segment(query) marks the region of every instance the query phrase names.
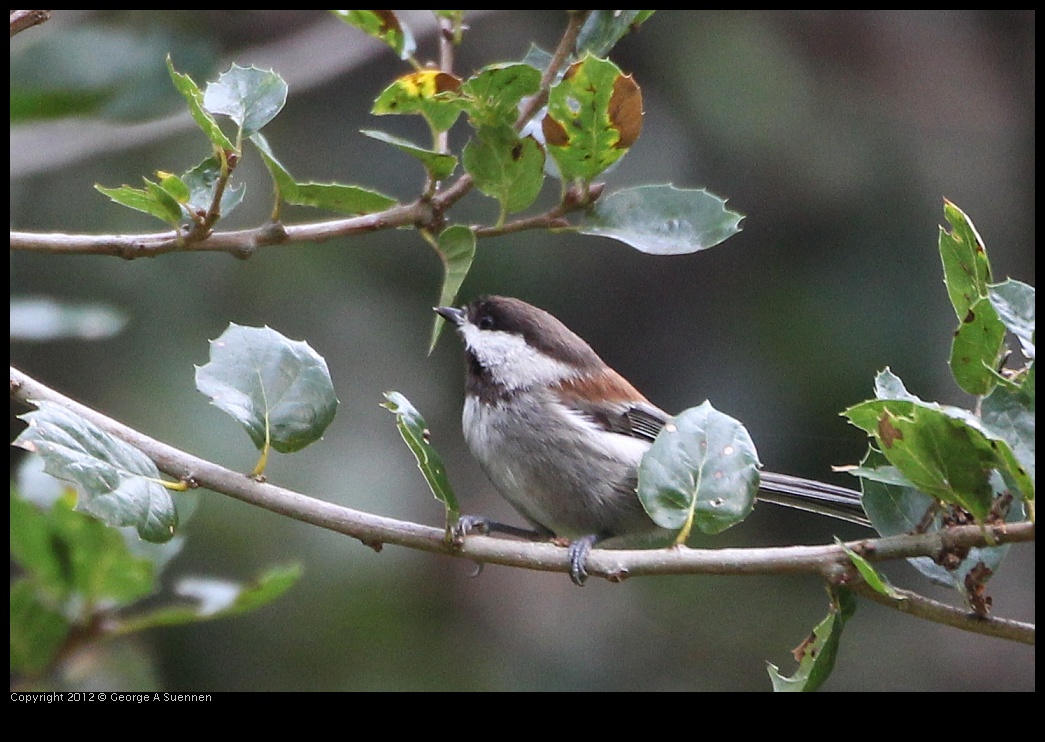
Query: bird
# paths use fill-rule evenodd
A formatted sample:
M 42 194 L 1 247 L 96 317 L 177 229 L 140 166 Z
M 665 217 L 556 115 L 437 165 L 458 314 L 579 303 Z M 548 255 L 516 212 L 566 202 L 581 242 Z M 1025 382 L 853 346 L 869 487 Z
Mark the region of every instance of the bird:
M 588 575 L 585 564 L 589 551 L 596 545 L 609 548 L 657 543 L 674 534 L 654 524 L 637 495 L 638 464 L 671 416 L 651 402 L 596 354 L 589 344 L 550 313 L 513 296 L 483 295 L 463 307 L 437 306 L 433 310 L 455 327 L 464 344 L 466 365 L 462 431 L 471 452 L 497 490 L 533 528 L 525 529 L 475 516 L 462 516 L 453 530 L 459 539 L 471 532 L 498 532 L 520 536 L 568 541 L 570 576 L 575 585 L 583 585 Z M 859 492 L 823 482 L 762 471 L 757 499 L 869 526 Z

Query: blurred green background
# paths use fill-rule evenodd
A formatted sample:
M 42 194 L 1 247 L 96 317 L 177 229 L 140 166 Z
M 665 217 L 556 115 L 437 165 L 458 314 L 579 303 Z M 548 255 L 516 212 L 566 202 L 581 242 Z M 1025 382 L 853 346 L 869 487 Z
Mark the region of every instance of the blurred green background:
M 936 244 L 945 196 L 970 215 L 987 245 L 996 275 L 1034 283 L 1034 11 L 660 11 L 611 55 L 642 86 L 646 117 L 641 139 L 607 179 L 609 191 L 646 182 L 708 188 L 746 216 L 742 233 L 708 252 L 669 258 L 648 257 L 612 240 L 566 234 L 526 233 L 482 241 L 461 300 L 483 293 L 513 294 L 553 311 L 656 403 L 674 412 L 706 400 L 748 425 L 767 469 L 853 485 L 829 467 L 858 461 L 867 443 L 837 413 L 870 395 L 874 373 L 888 365 L 922 398 L 969 406 L 946 367 L 955 319 L 946 297 Z M 278 602 L 242 618 L 146 634 L 86 651 L 65 668 L 70 683 L 93 689 L 143 687 L 173 690 L 767 690 L 766 660 L 792 671 L 790 652 L 826 613 L 826 593 L 814 577 L 675 577 L 573 586 L 565 576 L 489 566 L 477 579 L 466 562 L 389 546 L 382 551 L 203 491 L 183 549 L 164 579 L 196 573 L 246 581 L 273 563 L 301 561 L 306 576 Z M 342 405 L 324 440 L 293 456 L 276 455 L 267 472 L 274 483 L 354 508 L 439 526 L 443 517 L 381 403 L 383 390 L 399 389 L 424 413 L 465 510 L 517 523 L 471 459 L 460 434 L 462 360 L 458 340 L 447 333 L 431 357 L 425 354 L 442 272 L 437 257 L 413 231 L 391 231 L 325 243 L 264 248 L 246 262 L 224 254 L 186 253 L 141 260 L 12 254 L 12 295 L 110 303 L 128 315 L 126 331 L 105 341 L 12 342 L 12 362 L 33 376 L 159 439 L 238 470 L 249 471 L 257 456 L 245 433 L 194 390 L 193 369 L 229 322 L 271 326 L 326 356 Z M 12 38 L 12 88 L 40 94 L 94 88 L 99 112 L 29 122 L 12 93 L 11 228 L 94 233 L 157 231 L 158 223 L 112 204 L 91 186 L 133 184 L 156 170 L 184 171 L 208 155 L 208 145 L 184 114 L 163 67 L 165 55 L 202 83 L 235 63 L 276 69 L 291 86 L 286 109 L 264 132 L 279 157 L 297 178 L 364 184 L 408 201 L 417 195 L 424 175 L 412 159 L 357 133 L 371 127 L 425 142 L 421 119 L 370 117 L 373 97 L 408 66 L 377 42 L 319 11 L 58 11 L 50 23 Z M 827 690 L 1034 690 L 1034 649 L 921 622 L 861 601 Z M 562 11 L 474 11 L 456 65 L 459 74 L 555 45 L 566 20 Z M 822 543 L 864 535 L 861 529 L 763 505 L 742 526 L 695 544 L 708 547 Z M 998 616 L 1034 621 L 1034 546 L 1022 545 L 990 584 Z M 253 151 L 239 171 L 249 182 L 245 202 L 224 227 L 258 225 L 271 208 L 269 179 Z M 474 192 L 451 215 L 456 222 L 493 221 L 497 205 Z M 422 61 L 435 57 L 432 16 L 409 10 Z M 950 600 L 903 563 L 886 570 L 895 583 Z M 285 214 L 290 222 L 328 217 L 302 208 Z M 459 123 L 450 140 L 458 148 L 467 134 Z

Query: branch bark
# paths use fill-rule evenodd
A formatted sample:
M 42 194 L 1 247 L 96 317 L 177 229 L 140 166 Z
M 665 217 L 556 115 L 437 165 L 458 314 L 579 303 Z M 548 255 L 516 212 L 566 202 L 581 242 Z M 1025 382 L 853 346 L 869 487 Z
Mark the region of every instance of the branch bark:
M 32 404 L 35 399 L 58 403 L 149 456 L 163 472 L 178 479 L 315 526 L 353 537 L 377 550 L 387 543 L 487 563 L 546 571 L 569 572 L 568 550 L 552 544 L 517 541 L 476 535 L 467 537 L 462 544 L 449 543 L 444 529 L 393 519 L 340 506 L 268 483 L 259 482 L 247 476 L 165 444 L 72 399 L 11 366 L 10 397 Z M 1034 644 L 1034 625 L 1004 619 L 975 617 L 958 608 L 940 604 L 913 593 L 904 593 L 904 599 L 887 599 L 860 583 L 842 546 L 832 545 L 736 549 L 692 549 L 684 547 L 650 550 L 592 550 L 587 562 L 588 573 L 616 581 L 638 575 L 691 574 L 741 575 L 812 574 L 837 583 L 845 583 L 872 600 L 917 617 L 980 634 Z M 846 544 L 869 560 L 877 562 L 917 556 L 931 556 L 950 547 L 1033 541 L 1035 530 L 1033 522 L 986 526 L 964 526 L 936 533 L 861 540 Z

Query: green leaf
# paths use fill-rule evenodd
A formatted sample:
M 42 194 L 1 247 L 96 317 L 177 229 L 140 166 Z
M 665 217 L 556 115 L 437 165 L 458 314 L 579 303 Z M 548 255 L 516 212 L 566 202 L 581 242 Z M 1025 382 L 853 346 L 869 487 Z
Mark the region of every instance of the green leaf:
M 1020 342 L 1023 354 L 1027 359 L 1035 358 L 1034 340 L 1035 330 L 1035 288 L 1019 281 L 1008 279 L 1004 283 L 988 286 L 988 296 L 995 310 L 1008 331 L 1014 334 Z
M 42 509 L 11 493 L 11 556 L 31 576 L 33 586 L 56 603 L 75 596 L 78 600 L 73 604 L 80 611 L 103 602 L 129 603 L 150 594 L 155 588 L 155 565 L 150 559 L 134 555 L 129 549 L 121 533 L 84 513 L 75 511 L 76 497 L 72 492 L 59 498 L 48 509 Z M 75 617 L 85 622 L 90 616 L 82 614 Z
M 558 166 L 564 182 L 578 179 L 590 181 L 623 156 L 638 137 L 642 126 L 642 98 L 640 89 L 631 76 L 624 75 L 613 62 L 589 55 L 569 67 L 561 81 L 550 89 L 547 113 L 542 122 L 545 145 Z
M 366 214 L 381 211 L 395 205 L 395 199 L 374 191 L 357 186 L 332 183 L 299 182 L 292 198 L 287 198 L 288 203 L 325 209 L 346 214 Z
M 502 215 L 519 211 L 531 205 L 539 194 L 544 178 L 544 151 L 534 138 L 529 136 L 520 139 L 511 127 L 484 127 L 477 132 L 477 136 L 466 145 L 462 154 L 462 162 L 467 172 L 473 176 L 476 187 L 484 194 L 500 201 Z
M 437 242 L 437 251 L 444 267 L 444 278 L 439 300 L 436 306 L 449 306 L 454 304 L 459 290 L 469 271 L 475 255 L 476 241 L 474 233 L 467 226 L 455 225 L 443 231 L 439 236 Z M 429 354 L 433 350 L 446 320 L 437 315 L 434 321 L 429 349 Z
M 791 677 L 785 677 L 780 674 L 778 667 L 769 662 L 767 667 L 775 692 L 815 691 L 826 681 L 833 669 L 840 644 L 841 634 L 847 621 L 855 614 L 856 600 L 850 590 L 839 588 L 833 591 L 831 608 L 827 617 L 815 627 L 812 634 L 794 653 L 799 662 L 799 667 Z
M 176 89 L 181 93 L 188 103 L 191 115 L 214 146 L 229 152 L 238 151 L 235 146 L 222 131 L 216 120 L 204 107 L 204 94 L 189 76 L 178 72 L 174 68 L 169 54 L 167 60 L 168 70 Z
M 190 194 L 189 188 L 181 178 L 176 175 L 169 173 L 157 173 L 160 178 L 159 186 L 179 204 L 185 204 L 188 200 Z
M 748 432 L 740 422 L 714 409 L 708 401 L 674 417 L 666 424 L 641 462 L 638 474 L 638 495 L 649 516 L 661 527 L 680 531 L 677 542 L 684 543 L 694 522 L 705 533 L 718 533 L 744 519 L 752 509 L 759 483 L 757 452 Z
M 100 303 L 61 301 L 42 296 L 14 298 L 10 300 L 10 335 L 12 340 L 32 340 L 39 341 L 72 338 L 87 340 L 97 340 L 111 337 L 122 331 L 129 319 L 125 313 L 112 306 Z
M 630 32 L 637 30 L 655 11 L 651 10 L 593 10 L 581 30 L 576 43 L 578 53 L 587 52 L 599 57 L 605 57 L 621 38 Z
M 617 239 L 645 253 L 657 255 L 686 254 L 713 247 L 740 231 L 739 223 L 744 216 L 725 209 L 725 201 L 703 190 L 678 189 L 671 185 L 649 185 L 624 190 L 602 197 L 585 215 L 579 226 L 579 232 Z
M 384 393 L 386 400 L 381 406 L 396 414 L 396 426 L 402 437 L 414 455 L 418 466 L 436 499 L 443 503 L 445 508 L 447 534 L 460 517 L 460 509 L 455 495 L 449 483 L 441 456 L 430 442 L 430 433 L 422 416 L 403 394 L 394 391 Z
M 1010 446 L 1014 455 L 1033 482 L 1035 475 L 1035 405 L 1033 396 L 1024 388 L 1012 390 L 999 386 L 981 402 L 982 419 L 991 431 L 996 431 Z
M 107 196 L 113 201 L 126 207 L 146 213 L 159 219 L 176 229 L 184 217 L 181 205 L 166 191 L 157 184 L 147 179 L 143 178 L 146 187 L 142 189 L 136 189 L 126 185 L 118 188 L 107 188 L 95 183 L 95 189 Z
M 294 585 L 304 572 L 299 565 L 287 565 L 269 569 L 252 583 L 246 585 L 212 578 L 189 577 L 180 579 L 173 588 L 177 594 L 191 602 L 191 605 L 163 607 L 118 622 L 115 633 L 121 635 L 128 634 L 150 628 L 183 625 L 239 615 L 255 610 L 276 600 Z
M 870 587 L 880 594 L 896 599 L 902 599 L 901 595 L 889 582 L 885 577 L 878 572 L 868 560 L 850 548 L 839 538 L 835 537 L 836 544 L 842 548 L 852 562 L 863 579 Z
M 1005 328 L 988 298 L 981 298 L 973 302 L 961 322 L 953 340 L 950 363 L 953 376 L 962 389 L 973 395 L 985 395 L 997 385 L 996 368 L 1000 361 L 1004 344 Z
M 61 612 L 43 602 L 32 584 L 26 580 L 15 580 L 10 587 L 10 673 L 35 675 L 43 672 L 52 662 L 64 644 L 72 628 L 71 623 Z
M 249 138 L 256 145 L 276 185 L 281 199 L 293 205 L 301 205 L 327 209 L 341 213 L 356 214 L 372 213 L 383 210 L 395 205 L 395 200 L 383 194 L 356 186 L 333 183 L 329 184 L 296 181 L 274 155 L 267 141 L 262 134 L 256 133 Z
M 207 213 L 213 203 L 217 187 L 221 177 L 221 164 L 215 157 L 204 159 L 200 164 L 183 174 L 182 178 L 188 190 L 188 195 L 185 202 L 186 207 L 198 215 Z M 226 217 L 241 202 L 245 193 L 245 184 L 234 187 L 226 183 L 219 206 L 220 217 Z
M 439 181 L 448 178 L 453 172 L 457 165 L 457 158 L 452 155 L 428 149 L 420 148 L 407 140 L 376 130 L 362 130 L 361 134 L 393 146 L 403 152 L 420 160 L 433 181 Z
M 196 370 L 196 385 L 198 390 L 209 397 L 214 405 L 231 416 L 246 429 L 256 447 L 264 452 L 270 444 L 277 451 L 288 453 L 299 450 L 320 438 L 335 415 L 338 403 L 326 363 L 306 342 L 290 340 L 269 327 L 253 328 L 231 323 L 220 337 L 210 342 L 210 361 Z
M 212 114 L 221 114 L 230 117 L 240 128 L 243 136 L 248 137 L 261 129 L 275 117 L 285 105 L 288 89 L 286 84 L 280 76 L 271 70 L 263 70 L 253 67 L 245 68 L 233 64 L 228 72 L 222 74 L 216 81 L 209 83 L 203 96 L 203 107 Z
M 886 369 L 876 380 L 876 392 L 880 398 L 855 405 L 841 414 L 876 439 L 878 450 L 918 489 L 936 499 L 963 507 L 981 521 L 989 514 L 994 496 L 991 476 L 995 469 L 1012 480 L 1017 492 L 1027 500 L 1034 497 L 1033 479 L 1019 463 L 1007 441 L 971 413 L 958 408 L 923 402 L 906 390 L 898 378 Z
M 171 494 L 159 483 L 160 475 L 154 463 L 139 450 L 109 435 L 93 424 L 55 403 L 40 401 L 34 403 L 39 409 L 19 416 L 29 424 L 13 444 L 39 454 L 45 463 L 45 472 L 76 485 L 80 493 L 77 509 L 93 516 L 112 526 L 134 526 L 142 539 L 155 542 L 165 542 L 173 536 L 178 522 L 178 515 Z
M 522 63 L 489 65 L 463 83 L 460 92 L 467 102 L 467 110 L 472 126 L 476 129 L 489 126 L 496 127 L 513 127 L 518 117 L 518 105 L 523 98 L 537 93 L 540 86 L 541 72 L 528 64 Z
M 944 207 L 945 217 L 951 226 L 951 232 L 940 227 L 939 246 L 945 277 L 945 281 L 950 299 L 959 320 L 964 320 L 975 302 L 982 297 L 987 296 L 988 284 L 991 279 L 991 269 L 983 242 L 969 218 L 954 204 L 945 200 Z
M 407 59 L 412 56 L 416 46 L 413 36 L 407 27 L 403 25 L 393 10 L 331 10 L 334 15 L 350 25 L 385 43 L 394 50 L 400 59 Z
M 862 477 L 862 502 L 874 528 L 883 536 L 901 535 L 922 531 L 931 533 L 945 529 L 945 520 L 952 521 L 953 517 L 947 508 L 942 508 L 931 498 L 918 490 L 896 470 L 878 450 L 870 448 L 859 469 L 851 472 Z M 965 593 L 965 576 L 980 565 L 986 566 L 991 572 L 996 572 L 1009 550 L 1009 545 L 994 547 L 973 547 L 960 562 L 946 566 L 938 564 L 930 557 L 909 557 L 908 562 L 932 582 Z M 1022 519 L 1023 509 L 1017 501 L 1010 510 L 1008 520 L 1013 521 Z
M 371 112 L 376 115 L 405 114 L 420 114 L 427 120 L 433 132 L 442 132 L 447 130 L 454 124 L 465 104 L 457 92 L 461 84 L 460 80 L 451 74 L 434 70 L 425 70 L 407 74 L 397 79 L 378 96 Z

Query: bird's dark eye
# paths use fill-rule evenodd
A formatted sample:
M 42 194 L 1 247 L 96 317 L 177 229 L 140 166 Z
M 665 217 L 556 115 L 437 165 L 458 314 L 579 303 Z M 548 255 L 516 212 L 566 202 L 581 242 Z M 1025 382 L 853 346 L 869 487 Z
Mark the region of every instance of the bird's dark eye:
M 495 326 L 495 321 L 492 315 L 484 312 L 478 319 L 477 323 L 479 328 L 485 330 L 491 329 Z

